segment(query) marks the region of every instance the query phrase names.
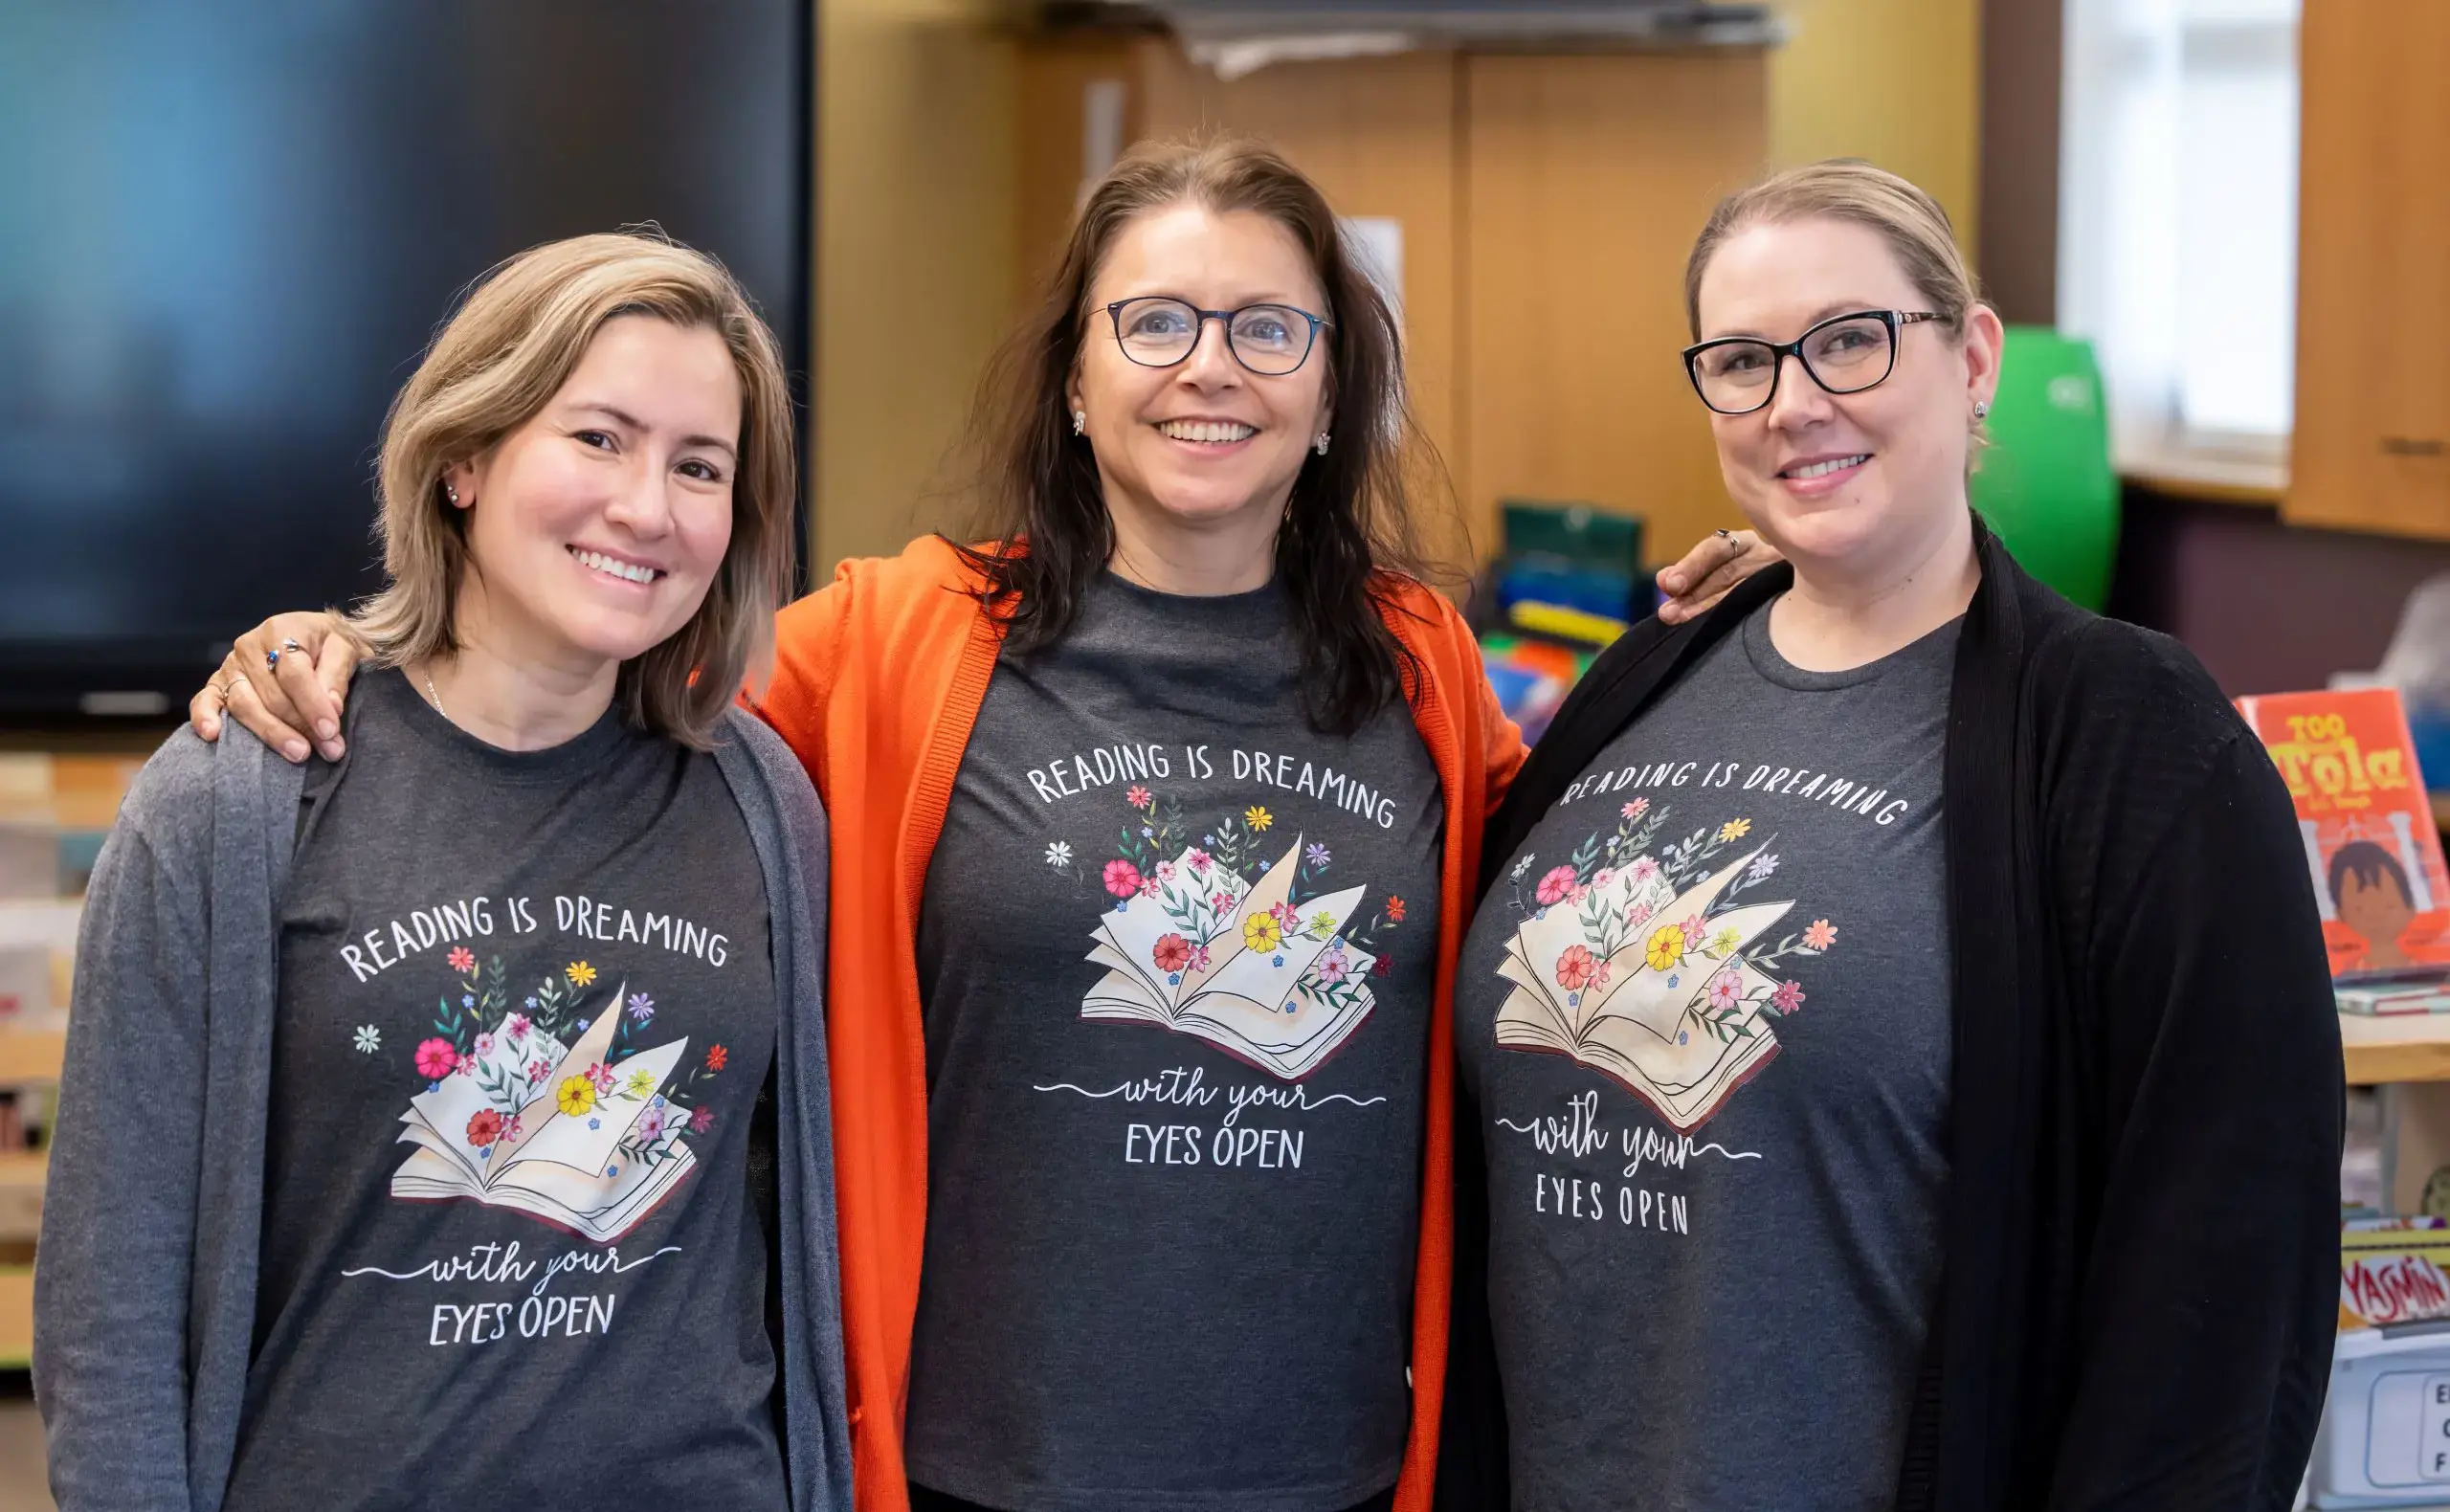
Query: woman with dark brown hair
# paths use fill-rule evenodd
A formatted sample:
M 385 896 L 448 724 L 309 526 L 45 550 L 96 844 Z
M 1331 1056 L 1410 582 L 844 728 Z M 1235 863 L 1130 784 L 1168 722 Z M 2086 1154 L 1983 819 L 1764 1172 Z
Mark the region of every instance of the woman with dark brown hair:
M 1349 252 L 1319 189 L 1271 151 L 1227 141 L 1137 151 L 1092 190 L 1055 279 L 986 387 L 987 545 L 924 539 L 894 560 L 855 562 L 778 618 L 778 676 L 754 705 L 807 764 L 833 815 L 829 976 L 845 1324 L 858 1504 L 867 1509 L 975 1504 L 1024 1512 L 1427 1507 L 1448 1321 L 1452 975 L 1484 815 L 1522 758 L 1457 611 L 1411 574 L 1413 428 L 1404 410 L 1398 324 Z M 243 689 L 231 710 L 279 749 L 333 740 L 333 700 L 301 656 Z M 285 616 L 239 642 L 238 668 L 287 637 L 319 648 L 319 616 Z

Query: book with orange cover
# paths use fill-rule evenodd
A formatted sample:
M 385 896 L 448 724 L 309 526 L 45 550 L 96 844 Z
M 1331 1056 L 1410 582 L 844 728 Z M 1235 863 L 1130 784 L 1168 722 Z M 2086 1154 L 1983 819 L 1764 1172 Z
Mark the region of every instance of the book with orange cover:
M 2265 744 L 2292 796 L 2321 910 L 2329 963 L 2336 981 L 2450 971 L 2450 875 L 2397 691 L 2387 688 L 2248 697 L 2238 700 L 2238 709 Z

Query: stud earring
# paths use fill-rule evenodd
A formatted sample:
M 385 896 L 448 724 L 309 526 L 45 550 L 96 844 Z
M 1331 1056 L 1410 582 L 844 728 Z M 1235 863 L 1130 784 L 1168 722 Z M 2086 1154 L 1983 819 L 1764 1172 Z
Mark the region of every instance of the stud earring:
M 1085 434 L 1086 417 L 1085 411 L 1076 409 L 1072 413 L 1072 431 L 1076 436 Z
M 456 487 L 446 483 L 445 490 L 448 502 L 456 507 L 459 501 L 459 496 Z
M 1314 445 L 1316 454 L 1322 456 L 1325 456 L 1329 450 L 1330 440 L 1330 433 L 1322 431 L 1316 438 Z
M 1973 415 L 1976 421 L 1980 421 L 1986 418 L 1990 411 L 1990 404 L 1985 401 L 1977 401 L 1973 408 Z

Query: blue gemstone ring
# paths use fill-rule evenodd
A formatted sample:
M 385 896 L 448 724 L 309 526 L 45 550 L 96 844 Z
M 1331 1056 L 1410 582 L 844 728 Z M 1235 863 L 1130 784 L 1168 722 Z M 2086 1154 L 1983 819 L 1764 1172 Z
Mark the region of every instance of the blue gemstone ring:
M 276 670 L 281 655 L 280 649 L 269 650 L 265 655 L 265 662 L 268 670 Z

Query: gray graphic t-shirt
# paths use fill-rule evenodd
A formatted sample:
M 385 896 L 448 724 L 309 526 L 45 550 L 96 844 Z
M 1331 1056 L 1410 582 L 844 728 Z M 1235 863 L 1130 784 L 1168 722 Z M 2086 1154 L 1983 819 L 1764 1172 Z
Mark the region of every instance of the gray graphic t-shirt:
M 1939 1277 L 1945 1117 L 1951 1048 L 1941 802 L 1944 738 L 1955 625 L 1865 667 L 1828 676 L 1796 670 L 1771 647 L 1766 609 L 1730 635 L 1570 786 L 1483 901 L 1462 953 L 1458 1036 L 1489 1157 L 1492 1304 L 1511 1439 L 1514 1501 L 1526 1512 L 1867 1511 L 1892 1502 L 1913 1378 Z
M 1107 575 L 1059 646 L 1000 660 L 973 729 L 925 882 L 917 941 L 930 1087 L 929 1216 L 906 1421 L 908 1476 L 927 1488 L 1017 1512 L 1147 1512 L 1151 1509 L 1321 1512 L 1348 1506 L 1393 1483 L 1404 1449 L 1426 1043 L 1433 990 L 1441 792 L 1409 711 L 1400 701 L 1348 739 L 1318 735 L 1302 717 L 1285 600 L 1276 588 L 1216 599 L 1164 596 Z
M 764 883 L 746 824 L 711 757 L 624 728 L 612 713 L 563 746 L 523 754 L 487 746 L 447 723 L 394 671 L 358 679 L 345 781 L 312 773 L 281 926 L 255 1353 L 227 1508 L 324 1512 L 497 1505 L 527 1509 L 783 1508 L 788 1501 L 771 1404 L 776 1369 L 767 1320 L 767 1240 L 745 1176 L 760 1092 L 772 1062 L 776 1022 Z

